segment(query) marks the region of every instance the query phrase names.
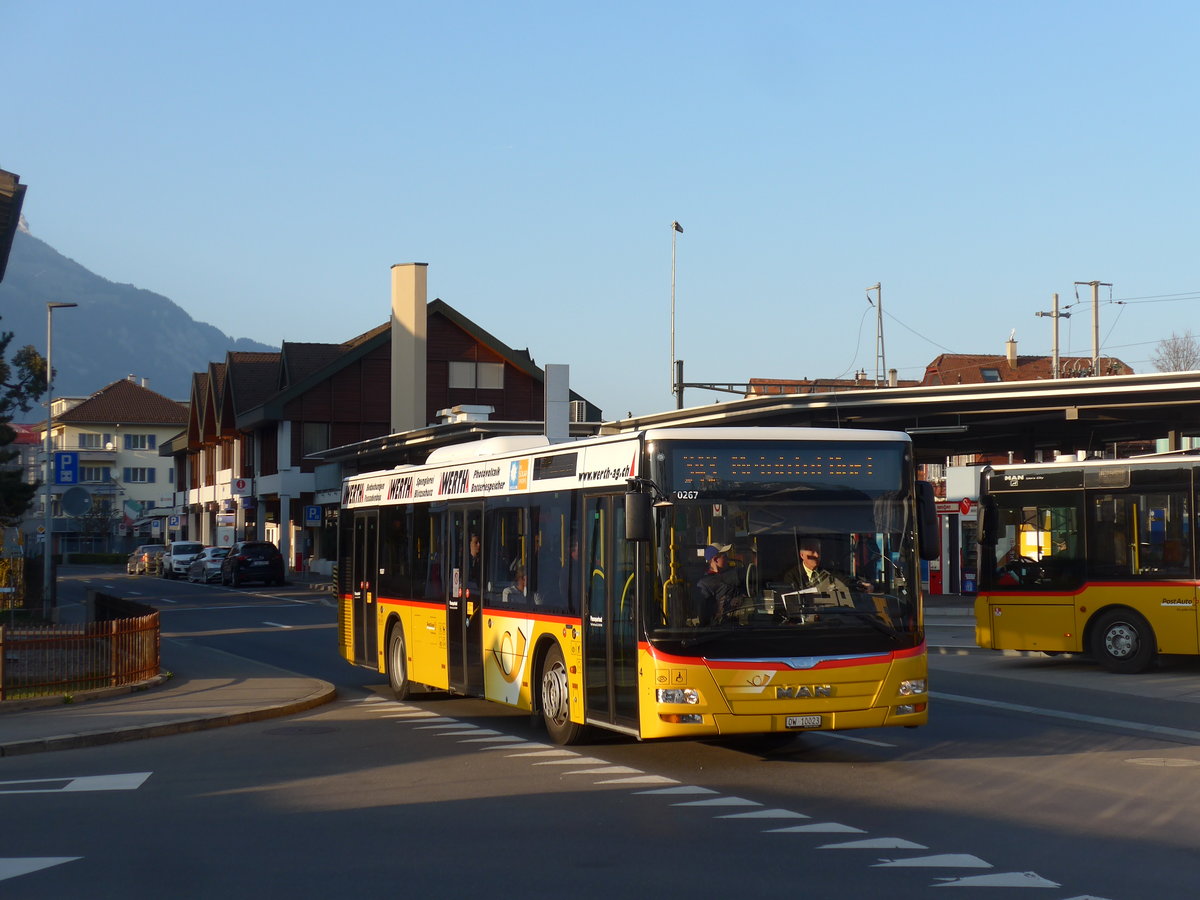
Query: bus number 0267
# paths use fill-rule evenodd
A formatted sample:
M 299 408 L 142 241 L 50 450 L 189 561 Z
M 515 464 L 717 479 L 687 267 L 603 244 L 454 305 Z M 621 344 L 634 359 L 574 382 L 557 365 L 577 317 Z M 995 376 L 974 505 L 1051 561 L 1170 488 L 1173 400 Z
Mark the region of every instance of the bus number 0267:
M 691 500 L 698 499 L 699 495 L 699 490 L 682 490 L 675 492 L 675 498 L 682 500 Z

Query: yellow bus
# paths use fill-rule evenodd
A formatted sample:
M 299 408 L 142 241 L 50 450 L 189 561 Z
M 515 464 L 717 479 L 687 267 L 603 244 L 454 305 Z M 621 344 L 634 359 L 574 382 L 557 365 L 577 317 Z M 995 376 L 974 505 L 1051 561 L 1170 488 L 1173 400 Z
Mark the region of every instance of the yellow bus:
M 424 688 L 482 697 L 541 715 L 552 741 L 573 744 L 593 725 L 643 739 L 919 725 L 927 721 L 927 666 L 919 574 L 919 535 L 936 540 L 932 491 L 916 481 L 908 435 L 879 431 L 681 427 L 664 428 L 550 444 L 545 437 L 501 437 L 435 450 L 423 464 L 347 477 L 339 515 L 339 650 L 347 661 L 385 673 L 397 699 Z M 830 585 L 802 585 L 788 579 L 801 547 L 817 541 Z
M 976 644 L 986 648 L 1088 654 L 1112 672 L 1135 673 L 1151 668 L 1159 654 L 1196 654 L 1200 651 L 1197 610 L 1194 519 L 1200 455 L 1165 455 L 1152 457 L 995 466 L 982 470 L 980 492 L 982 511 L 979 588 L 975 604 Z

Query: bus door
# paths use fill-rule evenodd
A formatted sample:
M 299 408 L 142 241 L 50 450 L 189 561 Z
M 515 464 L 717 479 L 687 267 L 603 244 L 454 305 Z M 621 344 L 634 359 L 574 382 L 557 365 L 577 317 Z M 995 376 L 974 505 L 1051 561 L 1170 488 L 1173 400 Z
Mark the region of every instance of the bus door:
M 378 556 L 378 512 L 374 510 L 354 512 L 353 543 L 351 558 L 352 618 L 354 626 L 354 660 L 358 663 L 373 666 L 378 665 L 378 611 L 377 604 L 379 575 Z
M 584 566 L 584 688 L 587 721 L 636 729 L 638 724 L 637 693 L 637 543 L 624 540 L 624 495 L 586 497 L 585 502 L 581 553 Z
M 483 660 L 483 619 L 481 606 L 483 581 L 482 560 L 482 505 L 451 508 L 447 514 L 446 553 L 450 564 L 447 582 L 447 628 L 449 683 L 452 689 L 468 695 L 484 695 Z

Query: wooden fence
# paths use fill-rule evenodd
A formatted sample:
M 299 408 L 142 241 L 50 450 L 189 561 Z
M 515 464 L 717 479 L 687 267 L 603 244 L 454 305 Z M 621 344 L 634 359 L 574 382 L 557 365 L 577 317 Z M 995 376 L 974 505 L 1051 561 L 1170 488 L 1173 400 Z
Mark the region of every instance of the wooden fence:
M 132 684 L 148 680 L 159 674 L 160 660 L 159 613 L 151 612 L 77 625 L 41 626 L 0 626 L 0 701 L 57 695 L 69 695 L 82 691 Z

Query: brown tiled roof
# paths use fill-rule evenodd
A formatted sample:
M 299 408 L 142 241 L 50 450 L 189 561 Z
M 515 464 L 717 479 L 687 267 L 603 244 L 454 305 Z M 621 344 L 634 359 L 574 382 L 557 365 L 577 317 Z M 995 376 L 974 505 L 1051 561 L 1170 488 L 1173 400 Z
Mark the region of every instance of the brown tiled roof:
M 281 356 L 280 390 L 288 387 L 321 370 L 346 354 L 349 348 L 344 344 L 289 342 L 284 341 Z
M 260 405 L 278 391 L 280 359 L 280 352 L 242 352 L 238 351 L 227 354 L 228 367 L 226 381 L 226 390 L 232 395 L 234 415 Z
M 1005 355 L 942 354 L 927 366 L 921 385 L 974 384 L 998 380 L 1004 382 L 1048 379 L 1052 377 L 1052 358 L 1044 356 L 1016 356 L 1016 366 L 1011 365 Z M 1075 377 L 1091 374 L 1091 357 L 1060 357 L 1060 377 Z M 1102 356 L 1099 360 L 1101 375 L 1134 375 L 1133 369 L 1118 359 Z M 983 370 L 995 370 L 998 378 L 984 378 Z
M 55 423 L 72 424 L 96 423 L 101 424 L 134 424 L 187 426 L 189 412 L 188 404 L 175 401 L 128 379 L 122 379 L 103 388 L 75 407 L 55 416 Z
M 876 383 L 870 379 L 783 379 L 751 378 L 748 384 L 747 396 L 786 394 L 809 394 L 855 390 L 876 389 Z M 897 387 L 914 387 L 920 385 L 917 381 L 902 380 L 897 382 Z

